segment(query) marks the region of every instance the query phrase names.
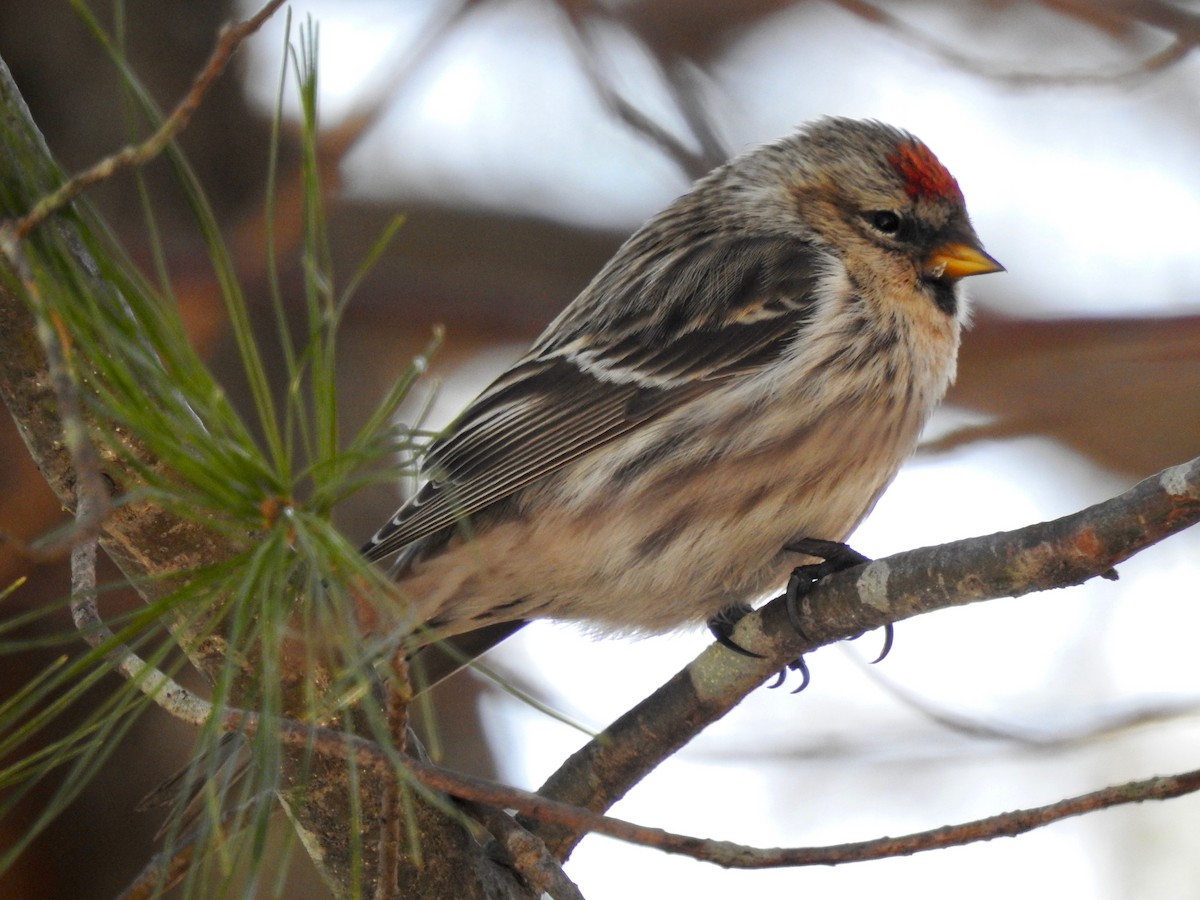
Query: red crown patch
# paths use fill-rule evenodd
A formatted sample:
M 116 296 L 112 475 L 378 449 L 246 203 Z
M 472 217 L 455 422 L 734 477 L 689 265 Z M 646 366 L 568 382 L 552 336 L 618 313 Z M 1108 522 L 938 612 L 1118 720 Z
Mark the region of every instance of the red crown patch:
M 962 200 L 962 193 L 955 179 L 928 148 L 924 144 L 914 141 L 902 144 L 888 159 L 904 182 L 905 190 L 912 199 L 922 197 L 955 199 Z

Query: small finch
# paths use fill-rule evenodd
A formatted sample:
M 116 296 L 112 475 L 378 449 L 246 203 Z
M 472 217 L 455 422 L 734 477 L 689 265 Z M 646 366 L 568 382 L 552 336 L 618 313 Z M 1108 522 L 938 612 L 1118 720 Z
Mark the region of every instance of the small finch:
M 865 517 L 915 446 L 924 424 L 953 379 L 965 307 L 961 278 L 1003 270 L 977 239 L 956 181 L 925 145 L 908 133 L 876 122 L 826 118 L 720 166 L 638 230 L 519 360 L 495 381 L 428 447 L 421 467 L 426 483 L 363 548 L 371 561 L 400 553 L 392 571 L 408 604 L 402 620 L 412 623 L 422 686 L 454 668 L 429 649 L 448 637 L 468 656 L 480 652 L 533 618 L 583 621 L 605 632 L 654 633 L 708 621 L 717 633 L 752 601 L 782 588 L 795 567 L 812 559 L 788 547 L 807 539 L 842 542 Z

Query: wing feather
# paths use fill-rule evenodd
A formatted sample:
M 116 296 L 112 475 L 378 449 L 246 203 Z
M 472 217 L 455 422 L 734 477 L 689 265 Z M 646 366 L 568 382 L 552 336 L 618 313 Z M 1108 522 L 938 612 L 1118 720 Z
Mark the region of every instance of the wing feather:
M 654 419 L 696 399 L 722 381 L 753 373 L 780 356 L 812 317 L 816 299 L 816 278 L 825 255 L 817 247 L 786 238 L 716 236 L 668 255 L 624 285 L 625 296 L 613 293 L 612 277 L 627 256 L 639 253 L 636 234 L 583 294 L 560 316 L 527 354 L 483 392 L 446 431 L 430 444 L 422 468 L 429 481 L 363 549 L 369 559 L 381 559 L 413 541 L 440 531 Z

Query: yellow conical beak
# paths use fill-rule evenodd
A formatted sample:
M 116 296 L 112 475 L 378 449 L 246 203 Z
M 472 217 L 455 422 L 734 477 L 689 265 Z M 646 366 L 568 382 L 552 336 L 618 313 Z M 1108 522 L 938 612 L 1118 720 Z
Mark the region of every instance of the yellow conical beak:
M 971 244 L 960 242 L 949 242 L 937 248 L 924 260 L 923 273 L 926 277 L 937 279 L 945 278 L 954 280 L 974 275 L 1005 271 L 1003 266 L 980 248 Z

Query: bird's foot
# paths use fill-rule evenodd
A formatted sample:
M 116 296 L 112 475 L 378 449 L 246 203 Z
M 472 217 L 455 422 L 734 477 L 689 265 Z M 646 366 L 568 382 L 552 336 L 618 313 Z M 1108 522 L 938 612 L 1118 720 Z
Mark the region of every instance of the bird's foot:
M 821 562 L 797 567 L 793 570 L 785 592 L 785 608 L 791 625 L 798 635 L 805 637 L 800 606 L 803 598 L 817 582 L 829 575 L 872 561 L 842 542 L 806 538 L 785 546 L 785 550 L 819 558 Z M 791 693 L 799 693 L 809 684 L 810 678 L 807 666 L 802 657 L 789 665 L 788 669 L 802 672 L 802 684 Z M 885 629 L 885 641 L 883 650 L 874 662 L 879 662 L 889 653 L 893 642 L 893 629 L 890 623 Z M 784 669 L 772 687 L 777 687 L 782 684 L 788 670 Z
M 732 638 L 732 633 L 738 622 L 752 611 L 752 607 L 745 604 L 735 604 L 723 608 L 708 620 L 707 625 L 710 631 L 718 643 L 730 650 L 742 655 L 754 658 L 762 658 L 761 655 L 748 650 L 735 642 Z

